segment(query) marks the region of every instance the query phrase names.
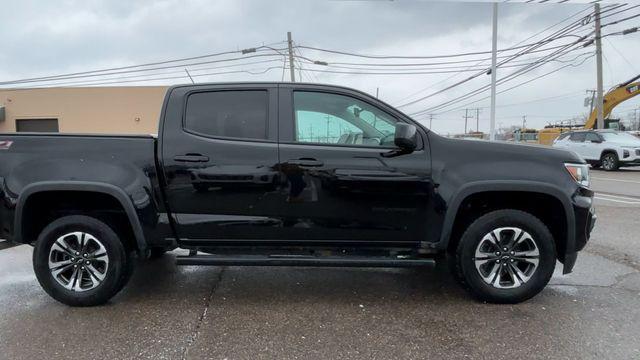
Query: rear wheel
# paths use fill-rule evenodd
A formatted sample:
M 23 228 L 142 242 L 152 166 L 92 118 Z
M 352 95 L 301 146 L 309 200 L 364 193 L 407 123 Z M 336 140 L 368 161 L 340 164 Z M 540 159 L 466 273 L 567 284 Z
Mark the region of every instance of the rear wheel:
M 132 272 L 133 260 L 114 231 L 102 221 L 88 216 L 75 215 L 60 218 L 52 222 L 41 232 L 36 243 L 33 255 L 33 265 L 36 276 L 43 289 L 54 299 L 71 306 L 91 306 L 103 304 L 121 290 L 128 280 Z
M 538 219 L 532 215 L 522 211 L 509 209 L 494 211 L 475 220 L 467 229 L 463 235 L 457 248 L 455 260 L 456 272 L 459 279 L 474 296 L 483 301 L 498 303 L 517 303 L 528 299 L 536 295 L 546 286 L 554 271 L 556 260 L 556 253 L 553 238 L 547 227 Z
M 606 170 L 607 171 L 614 171 L 618 169 L 619 165 L 619 160 L 617 154 L 610 152 L 602 155 L 601 163 L 602 169 Z

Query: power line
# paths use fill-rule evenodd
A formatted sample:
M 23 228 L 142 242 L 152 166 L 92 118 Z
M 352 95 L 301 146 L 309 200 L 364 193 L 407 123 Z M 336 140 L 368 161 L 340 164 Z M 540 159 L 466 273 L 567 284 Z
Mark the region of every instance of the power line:
M 89 73 L 85 75 L 76 75 L 66 76 L 60 75 L 48 77 L 40 78 L 38 80 L 30 79 L 26 79 L 10 81 L 0 82 L 0 85 L 6 85 L 47 82 L 70 79 L 75 79 L 91 77 L 99 77 L 103 76 L 125 74 L 167 69 L 180 68 L 201 65 L 234 61 L 252 58 L 265 57 L 269 57 L 280 56 L 276 54 L 257 54 L 248 56 L 205 61 L 192 63 L 172 65 L 157 67 L 142 69 L 136 69 L 97 73 Z
M 411 115 L 418 115 L 423 113 L 432 112 L 436 110 L 447 106 L 452 103 L 456 102 L 460 100 L 464 100 L 476 95 L 488 89 L 490 85 L 485 85 L 464 95 L 460 96 L 448 101 L 442 103 L 417 112 L 411 113 Z M 543 65 L 549 61 L 541 61 L 536 64 L 518 70 L 498 80 L 498 85 L 511 80 L 535 69 Z M 559 57 L 577 49 L 570 49 L 570 48 L 562 52 L 558 52 L 553 56 Z M 570 66 L 571 64 L 565 66 Z
M 83 81 L 83 83 L 100 82 L 108 80 L 133 79 L 136 78 L 144 78 L 152 76 L 157 76 L 173 74 L 180 74 L 184 72 L 184 70 L 179 70 L 175 71 L 167 71 L 151 73 L 132 75 L 121 76 L 113 77 L 107 77 L 99 79 L 89 80 Z M 189 68 L 188 70 L 192 72 L 197 72 L 201 71 L 223 69 L 242 66 L 278 62 L 283 61 L 279 59 L 271 59 L 267 60 L 249 62 L 220 66 L 209 67 L 199 68 Z M 58 82 L 47 84 L 50 85 L 63 85 L 71 83 L 77 83 L 77 81 L 73 81 L 69 82 Z M 55 79 L 54 81 L 59 81 L 65 79 Z M 32 85 L 27 87 L 33 87 Z
M 501 94 L 514 89 L 532 82 L 557 72 L 565 68 L 570 67 L 576 67 L 581 65 L 589 59 L 595 55 L 593 55 L 584 59 L 576 64 L 568 64 L 548 72 L 527 80 L 510 87 L 502 90 L 497 93 Z M 442 114 L 451 112 L 463 109 L 469 106 L 487 99 L 491 96 L 487 96 L 464 104 L 459 107 L 442 112 L 437 114 Z M 500 86 L 503 83 L 499 83 Z M 473 95 L 477 95 L 477 93 Z
M 84 82 L 75 82 L 61 83 L 50 86 L 39 86 L 33 87 L 29 86 L 21 87 L 16 87 L 6 90 L 20 90 L 34 88 L 42 88 L 55 87 L 61 85 L 71 86 L 84 85 L 92 86 L 99 85 L 116 84 L 136 82 L 165 80 L 180 79 L 188 78 L 186 74 L 185 75 L 166 77 L 152 78 L 129 80 L 120 80 L 97 82 L 86 81 Z M 238 70 L 222 72 L 217 72 L 201 74 L 193 74 L 190 76 L 195 77 L 208 76 L 229 74 L 242 73 L 246 73 L 252 75 L 260 75 L 268 72 L 274 69 L 280 69 L 280 66 L 273 66 L 265 69 L 255 70 Z
M 399 105 L 399 107 L 409 106 L 425 99 L 441 93 L 454 87 L 458 86 L 471 80 L 478 76 L 473 76 L 454 84 L 442 90 L 416 100 L 410 102 L 405 104 Z M 591 20 L 592 12 L 587 16 L 583 17 L 579 20 L 582 26 L 589 24 Z M 571 24 L 566 26 L 562 29 L 555 32 L 554 35 L 571 29 L 571 28 L 576 26 L 578 24 L 575 22 Z M 626 6 L 626 4 L 621 5 L 615 5 L 611 6 L 600 13 L 609 12 L 620 8 Z M 624 12 L 636 7 L 638 6 L 633 6 L 633 7 L 616 12 L 612 14 L 608 15 L 609 16 Z M 569 19 L 581 13 L 579 12 L 569 17 Z M 502 64 L 510 60 L 507 60 L 500 63 Z M 584 8 L 581 12 L 586 10 L 589 8 Z M 561 23 L 566 21 L 566 19 L 560 22 Z
M 557 22 L 534 34 L 520 41 L 513 46 L 519 45 L 537 36 L 542 34 L 563 23 L 577 16 L 586 11 L 591 10 L 591 6 L 590 5 L 575 13 L 574 13 L 558 22 Z M 434 87 L 436 85 L 447 81 L 451 79 L 457 75 L 452 75 L 441 81 L 437 83 L 418 91 L 411 94 L 405 98 L 405 100 L 409 99 L 414 96 L 427 90 Z M 484 62 L 484 61 L 491 60 L 490 56 L 489 58 L 481 59 L 483 60 L 475 65 L 478 65 Z M 505 56 L 497 56 L 497 58 L 502 58 Z M 470 62 L 475 60 L 463 60 Z M 536 50 L 531 52 L 537 52 L 541 50 Z
M 627 59 L 615 46 L 608 38 L 604 38 L 607 42 L 616 53 L 632 68 L 637 72 L 637 70 L 636 66 Z
M 430 59 L 445 58 L 460 57 L 478 55 L 491 54 L 491 51 L 484 51 L 461 53 L 452 54 L 432 55 L 428 56 L 424 55 L 409 56 L 399 55 L 369 55 L 353 53 L 343 51 L 320 48 L 303 45 L 298 45 L 299 48 L 307 49 L 324 52 L 349 56 L 355 57 L 377 59 Z M 499 53 L 522 49 L 535 45 L 545 44 L 558 39 L 566 37 L 572 37 L 578 35 L 564 35 L 558 37 L 534 43 L 496 50 Z
M 67 77 L 79 75 L 85 75 L 104 72 L 121 70 L 160 65 L 195 60 L 232 54 L 245 54 L 258 52 L 268 48 L 267 44 L 262 46 L 240 50 L 226 51 L 215 53 L 183 58 L 160 61 L 148 63 L 125 66 L 100 69 L 86 71 L 39 77 L 20 79 L 6 81 L 0 82 L 1 85 L 23 82 L 33 82 L 35 81 L 61 77 Z M 173 67 L 182 67 L 186 65 L 181 64 L 180 65 L 176 65 Z M 202 62 L 206 64 L 210 62 Z
M 397 106 L 399 107 L 403 107 L 411 105 L 444 92 L 453 88 L 469 81 L 477 77 L 485 74 L 484 72 L 480 72 L 471 76 L 445 88 L 420 98 L 408 103 Z M 552 56 L 558 53 L 558 49 L 551 54 L 545 56 L 539 60 L 535 62 L 535 64 L 550 58 L 548 56 Z M 498 66 L 500 66 L 509 60 L 499 62 Z M 567 49 L 567 45 L 564 45 L 560 51 Z M 510 75 L 510 76 L 519 72 L 524 69 L 520 69 Z M 580 40 L 568 45 L 571 46 L 574 45 L 580 41 Z M 522 53 L 516 56 L 521 56 L 525 53 Z M 489 87 L 490 85 L 485 86 Z M 429 109 L 436 108 L 434 107 Z
M 487 67 L 485 66 L 472 65 L 454 66 L 433 67 L 429 66 L 421 67 L 414 67 L 415 65 L 408 69 L 403 67 L 396 68 L 394 67 L 385 67 L 379 68 L 371 67 L 341 66 L 333 65 L 333 63 L 327 63 L 329 64 L 322 67 L 337 69 L 358 70 L 362 72 L 369 71 L 423 71 L 450 70 L 471 71 L 475 71 L 479 70 L 486 71 Z M 523 66 L 532 64 L 532 61 L 541 59 L 545 57 L 536 57 L 534 58 L 528 58 L 514 61 L 513 64 L 501 66 L 505 68 Z M 307 61 L 307 64 L 314 65 L 313 63 Z M 558 60 L 556 61 L 563 62 L 562 60 Z

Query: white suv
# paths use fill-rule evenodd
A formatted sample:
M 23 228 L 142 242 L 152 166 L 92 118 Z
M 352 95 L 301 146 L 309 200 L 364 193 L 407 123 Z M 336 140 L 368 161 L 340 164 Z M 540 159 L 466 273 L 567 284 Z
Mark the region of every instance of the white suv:
M 573 151 L 581 156 L 594 167 L 602 166 L 603 169 L 609 171 L 615 170 L 622 166 L 640 166 L 640 139 L 628 133 L 609 130 L 586 130 L 582 131 L 572 131 L 564 133 L 554 141 L 553 147 L 562 148 Z

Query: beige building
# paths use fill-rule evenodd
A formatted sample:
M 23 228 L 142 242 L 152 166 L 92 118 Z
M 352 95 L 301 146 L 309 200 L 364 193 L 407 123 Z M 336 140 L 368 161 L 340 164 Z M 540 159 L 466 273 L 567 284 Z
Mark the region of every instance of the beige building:
M 0 133 L 7 132 L 48 131 L 70 133 L 156 134 L 162 103 L 167 87 L 163 86 L 139 87 L 84 87 L 64 88 L 14 89 L 0 90 Z

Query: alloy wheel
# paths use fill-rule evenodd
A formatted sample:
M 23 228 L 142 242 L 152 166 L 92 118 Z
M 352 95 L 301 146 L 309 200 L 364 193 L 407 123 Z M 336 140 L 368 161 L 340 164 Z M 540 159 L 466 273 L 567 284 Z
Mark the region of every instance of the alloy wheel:
M 605 155 L 602 161 L 602 167 L 606 170 L 612 170 L 614 166 L 614 160 L 613 156 L 614 155 L 609 154 Z
M 67 290 L 78 292 L 84 292 L 98 287 L 105 279 L 109 266 L 109 258 L 105 247 L 98 239 L 90 234 L 83 232 L 72 232 L 61 236 L 55 241 L 50 250 L 48 263 L 50 272 L 54 279 Z
M 517 288 L 530 280 L 538 268 L 540 257 L 539 249 L 534 239 L 528 232 L 516 227 L 499 227 L 484 235 L 477 246 L 473 260 L 477 271 L 484 282 L 496 288 Z

